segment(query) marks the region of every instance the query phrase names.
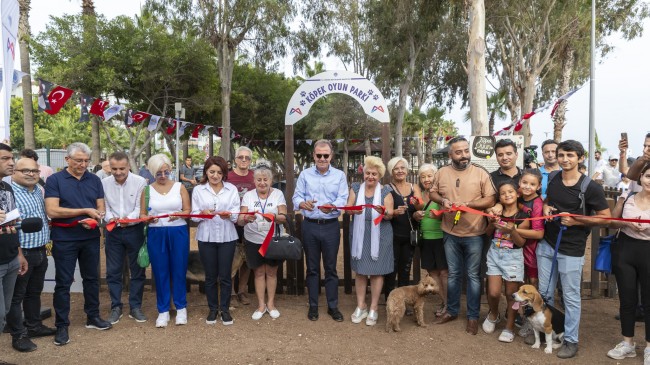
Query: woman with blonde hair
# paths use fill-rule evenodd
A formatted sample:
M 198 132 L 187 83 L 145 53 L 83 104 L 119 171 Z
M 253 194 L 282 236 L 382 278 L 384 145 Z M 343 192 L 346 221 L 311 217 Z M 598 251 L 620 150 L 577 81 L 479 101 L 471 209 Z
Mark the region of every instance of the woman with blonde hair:
M 151 157 L 148 162 L 148 169 L 155 176 L 155 181 L 145 189 L 141 197 L 141 218 L 145 218 L 149 215 L 153 216 L 170 214 L 169 218 L 162 218 L 149 221 L 147 233 L 147 246 L 156 288 L 157 307 L 159 315 L 156 321 L 156 327 L 166 327 L 170 319 L 169 313 L 172 287 L 174 304 L 177 310 L 176 325 L 183 325 L 187 323 L 186 279 L 189 251 L 189 237 L 186 221 L 172 214 L 190 214 L 190 200 L 188 192 L 183 185 L 170 179 L 172 163 L 166 155 L 158 154 Z
M 372 326 L 376 324 L 378 317 L 378 302 L 381 295 L 385 275 L 393 272 L 394 261 L 392 244 L 393 238 L 392 227 L 389 222 L 393 213 L 393 200 L 388 187 L 380 185 L 380 179 L 385 175 L 385 166 L 379 157 L 369 156 L 364 159 L 364 180 L 362 184 L 353 183 L 346 206 L 355 206 L 367 204 L 372 204 L 374 208 L 368 208 L 348 212 L 354 215 L 350 232 L 351 240 L 351 266 L 355 273 L 355 289 L 357 297 L 357 308 L 351 316 L 352 323 L 359 323 L 366 317 L 366 325 Z M 368 276 L 370 277 L 371 295 L 371 302 L 369 312 L 365 299 Z M 384 212 L 383 220 L 377 225 L 373 222 Z

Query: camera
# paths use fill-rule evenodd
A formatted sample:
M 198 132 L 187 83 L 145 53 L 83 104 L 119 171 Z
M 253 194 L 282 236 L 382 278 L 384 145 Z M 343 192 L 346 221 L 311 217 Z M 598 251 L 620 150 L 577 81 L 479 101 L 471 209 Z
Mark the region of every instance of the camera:
M 527 147 L 524 147 L 524 168 L 536 168 L 537 158 L 537 154 L 536 149 L 537 151 L 538 146 L 534 145 L 531 145 Z M 535 162 L 535 165 L 530 165 Z

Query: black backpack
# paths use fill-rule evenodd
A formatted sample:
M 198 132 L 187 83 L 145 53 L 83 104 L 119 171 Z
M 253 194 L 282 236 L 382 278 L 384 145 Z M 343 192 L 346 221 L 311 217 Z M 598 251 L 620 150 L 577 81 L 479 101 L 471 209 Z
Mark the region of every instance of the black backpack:
M 581 202 L 580 208 L 582 209 L 583 213 L 584 216 L 588 215 L 587 214 L 586 210 L 585 197 L 586 192 L 588 188 L 589 184 L 592 180 L 589 176 L 585 175 L 585 176 L 581 183 L 580 188 L 579 198 Z M 559 173 L 563 170 L 554 170 L 549 173 L 548 181 L 548 185 Z

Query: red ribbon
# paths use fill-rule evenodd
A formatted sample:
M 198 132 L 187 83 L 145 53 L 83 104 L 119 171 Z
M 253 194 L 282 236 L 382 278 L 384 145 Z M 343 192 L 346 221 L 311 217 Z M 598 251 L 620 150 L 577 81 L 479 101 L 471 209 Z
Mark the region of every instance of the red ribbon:
M 445 209 L 439 210 L 431 209 L 430 212 L 437 216 L 439 216 L 444 213 L 450 213 L 459 211 L 484 216 L 490 218 L 500 218 L 505 221 L 526 221 L 541 220 L 552 219 L 558 217 L 578 217 L 595 218 L 616 221 L 621 221 L 637 223 L 650 223 L 650 220 L 631 218 L 624 218 L 592 216 L 586 216 L 578 214 L 568 213 L 562 213 L 545 216 L 525 218 L 516 219 L 514 218 L 504 218 L 464 206 L 458 206 L 454 205 L 451 209 Z
M 348 206 L 338 207 L 326 205 L 327 206 L 319 206 L 317 207 L 318 209 L 323 208 L 328 208 L 332 209 L 345 211 L 350 210 L 356 211 L 361 210 L 365 208 L 381 208 L 381 212 L 379 216 L 373 220 L 375 225 L 378 225 L 381 221 L 385 215 L 386 210 L 384 206 L 368 204 L 362 204 L 364 205 Z
M 87 224 L 90 228 L 90 229 L 94 229 L 98 226 L 98 222 L 95 219 L 91 218 L 86 218 L 81 220 L 80 220 L 69 223 L 53 222 L 52 221 L 51 226 L 56 227 L 71 228 L 83 223 Z

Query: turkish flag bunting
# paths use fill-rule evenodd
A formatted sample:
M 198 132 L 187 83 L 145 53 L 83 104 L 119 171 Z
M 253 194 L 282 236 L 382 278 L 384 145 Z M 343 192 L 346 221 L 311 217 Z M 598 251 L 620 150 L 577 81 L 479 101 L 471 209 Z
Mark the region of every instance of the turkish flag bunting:
M 176 120 L 170 120 L 169 123 L 170 123 L 166 130 L 166 132 L 169 136 L 170 135 L 175 131 L 177 122 Z
M 198 138 L 200 130 L 204 127 L 202 124 L 198 124 L 193 130 L 191 136 L 193 138 Z
M 519 131 L 523 128 L 523 121 L 520 121 L 516 123 L 514 127 L 514 131 L 518 132 Z
M 144 112 L 139 111 L 134 113 L 133 113 L 131 117 L 134 123 L 139 123 L 145 120 L 149 117 L 151 116 L 151 114 Z
M 104 110 L 108 107 L 109 103 L 108 101 L 105 101 L 101 99 L 95 99 L 90 109 L 90 113 L 96 115 L 97 115 L 103 118 L 104 116 Z
M 60 86 L 56 86 L 50 93 L 48 96 L 48 100 L 50 104 L 50 109 L 43 110 L 47 113 L 51 115 L 57 114 L 72 95 L 74 90 Z

